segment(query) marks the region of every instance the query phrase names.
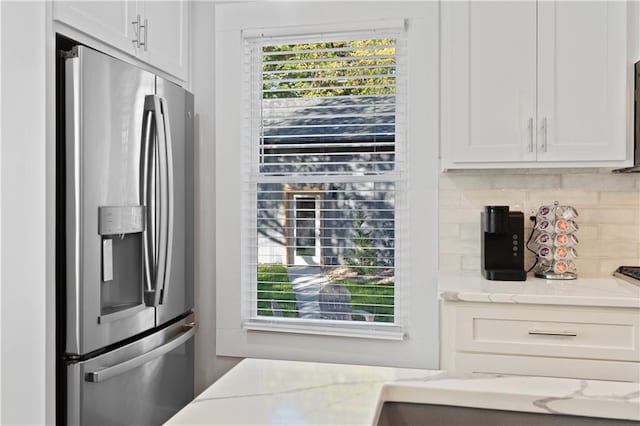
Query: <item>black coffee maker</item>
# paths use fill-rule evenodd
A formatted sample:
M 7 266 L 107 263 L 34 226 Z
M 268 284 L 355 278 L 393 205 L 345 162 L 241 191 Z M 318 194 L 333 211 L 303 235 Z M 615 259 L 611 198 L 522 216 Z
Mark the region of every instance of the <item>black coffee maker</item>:
M 524 268 L 524 213 L 517 211 L 509 211 L 509 206 L 485 206 L 481 216 L 481 264 L 482 275 L 488 280 L 511 281 L 526 281 L 526 275 Z

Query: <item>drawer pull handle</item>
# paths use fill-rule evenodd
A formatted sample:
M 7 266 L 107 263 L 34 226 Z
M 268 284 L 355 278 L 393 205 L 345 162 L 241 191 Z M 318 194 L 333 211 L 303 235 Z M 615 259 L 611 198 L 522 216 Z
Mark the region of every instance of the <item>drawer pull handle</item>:
M 564 331 L 551 331 L 535 330 L 531 330 L 527 333 L 530 335 L 542 335 L 555 336 L 576 337 L 577 333 L 576 332 Z

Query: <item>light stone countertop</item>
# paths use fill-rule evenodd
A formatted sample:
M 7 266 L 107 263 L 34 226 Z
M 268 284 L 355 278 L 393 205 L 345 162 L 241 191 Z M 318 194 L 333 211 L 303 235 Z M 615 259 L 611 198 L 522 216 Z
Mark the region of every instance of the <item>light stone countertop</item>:
M 168 421 L 168 425 L 362 425 L 373 424 L 377 418 L 381 401 L 395 401 L 416 402 L 535 412 L 640 420 L 640 383 L 631 383 L 581 380 L 575 379 L 481 375 L 452 375 L 436 370 L 428 370 L 253 359 L 245 359 Z
M 565 305 L 640 308 L 640 287 L 618 278 L 578 278 L 574 280 L 546 280 L 529 276 L 526 281 L 492 281 L 484 279 L 479 272 L 456 274 L 440 274 L 438 279 L 440 298 L 449 301 L 491 302 L 506 303 Z

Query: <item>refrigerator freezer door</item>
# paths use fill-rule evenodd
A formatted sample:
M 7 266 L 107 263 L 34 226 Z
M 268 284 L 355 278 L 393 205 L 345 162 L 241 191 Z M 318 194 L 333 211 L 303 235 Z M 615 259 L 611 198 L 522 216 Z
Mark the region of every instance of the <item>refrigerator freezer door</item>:
M 194 122 L 194 102 L 193 95 L 176 85 L 156 76 L 156 91 L 158 96 L 164 100 L 165 114 L 169 114 L 170 130 L 168 128 L 172 165 L 172 191 L 173 195 L 171 204 L 173 233 L 169 241 L 171 245 L 168 251 L 170 257 L 167 261 L 168 278 L 164 283 L 156 313 L 156 324 L 160 325 L 192 309 L 194 305 L 194 282 L 193 273 L 194 245 L 193 210 L 194 200 L 193 196 L 194 180 L 194 146 L 193 142 Z
M 85 361 L 72 364 L 67 367 L 67 425 L 158 425 L 163 423 L 194 398 L 194 335 L 195 331 L 194 316 L 191 315 L 155 333 L 115 350 Z
M 145 96 L 155 93 L 154 75 L 86 47 L 78 46 L 76 54 L 65 60 L 65 135 L 66 179 L 65 203 L 66 207 L 66 333 L 65 352 L 72 354 L 86 354 L 155 327 L 155 309 L 144 304 L 142 248 L 142 232 L 145 225 L 139 218 L 144 209 L 140 194 L 140 171 L 142 124 Z M 105 227 L 107 216 L 119 220 Z M 108 248 L 107 258 L 103 254 L 104 246 Z M 98 223 L 101 216 L 104 223 Z

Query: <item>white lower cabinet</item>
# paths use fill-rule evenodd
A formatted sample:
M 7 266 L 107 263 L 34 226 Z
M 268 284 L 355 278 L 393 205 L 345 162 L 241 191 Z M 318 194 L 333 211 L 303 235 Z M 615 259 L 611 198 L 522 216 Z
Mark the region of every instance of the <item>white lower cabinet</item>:
M 554 305 L 533 305 L 442 301 L 441 308 L 441 369 L 464 372 L 567 377 L 576 378 L 640 382 L 640 317 L 638 308 L 587 307 Z

